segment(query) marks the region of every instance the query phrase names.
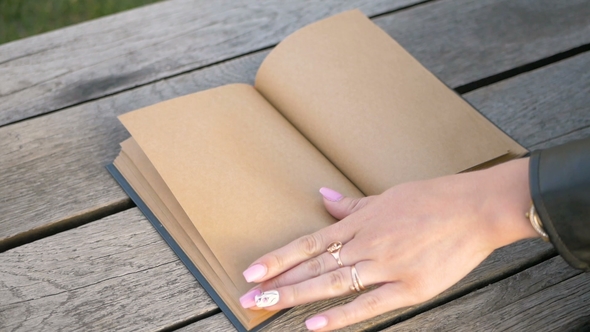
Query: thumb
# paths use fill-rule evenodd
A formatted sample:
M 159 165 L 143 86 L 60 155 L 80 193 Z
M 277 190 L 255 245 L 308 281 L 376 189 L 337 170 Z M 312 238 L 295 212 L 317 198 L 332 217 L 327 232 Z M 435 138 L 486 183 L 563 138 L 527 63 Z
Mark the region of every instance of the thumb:
M 324 204 L 327 211 L 333 216 L 339 220 L 343 219 L 349 215 L 359 210 L 365 206 L 369 202 L 369 197 L 357 198 L 346 197 L 334 190 L 326 187 L 323 187 L 319 190 L 322 195 L 324 199 Z

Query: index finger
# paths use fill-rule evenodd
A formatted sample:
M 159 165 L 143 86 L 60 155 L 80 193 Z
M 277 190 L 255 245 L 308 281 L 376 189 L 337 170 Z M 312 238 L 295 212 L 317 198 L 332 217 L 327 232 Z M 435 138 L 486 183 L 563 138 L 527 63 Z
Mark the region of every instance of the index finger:
M 332 243 L 338 241 L 345 243 L 352 239 L 354 233 L 346 228 L 345 223 L 339 222 L 311 234 L 298 238 L 285 246 L 269 253 L 256 260 L 250 267 L 243 272 L 246 281 L 251 282 L 262 282 L 278 275 L 288 270 L 306 260 L 319 255 L 327 250 L 327 247 Z

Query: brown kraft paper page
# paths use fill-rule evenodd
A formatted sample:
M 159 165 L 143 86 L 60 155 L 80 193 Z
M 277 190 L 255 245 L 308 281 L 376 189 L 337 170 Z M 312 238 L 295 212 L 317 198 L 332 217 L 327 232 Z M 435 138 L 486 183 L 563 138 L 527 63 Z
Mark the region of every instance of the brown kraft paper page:
M 122 173 L 129 183 L 174 238 L 177 243 L 182 249 L 199 268 L 200 272 L 207 278 L 208 282 L 216 288 L 217 292 L 242 322 L 246 324 L 266 318 L 274 313 L 270 312 L 246 310 L 241 307 L 238 300 L 242 293 L 238 291 L 211 251 L 184 212 L 153 166 L 132 137 L 121 143 L 122 150 L 114 162 L 118 170 Z
M 363 195 L 342 174 L 295 129 L 253 88 L 247 85 L 235 84 L 174 99 L 123 115 L 120 119 L 156 169 L 238 289 L 244 293 L 253 286 L 245 282 L 241 273 L 254 259 L 299 237 L 332 224 L 335 220 L 325 211 L 318 189 L 322 186 L 330 186 L 341 189 L 344 194 L 354 196 Z
M 174 227 L 181 227 L 182 231 L 185 235 L 180 239 L 173 235 L 183 250 L 193 261 L 205 259 L 218 276 L 223 280 L 224 270 L 216 259 L 208 246 L 202 248 L 201 243 L 205 243 L 198 231 L 188 217 L 168 187 L 159 175 L 145 154 L 133 138 L 130 138 L 121 143 L 122 151 L 120 158 L 123 159 L 133 160 L 133 166 L 124 165 L 130 170 L 122 174 L 126 174 L 131 172 L 140 174 L 142 175 L 133 174 L 135 181 L 128 181 L 132 187 L 134 182 L 140 182 L 143 187 L 140 191 L 134 188 L 143 200 L 171 234 L 179 234 L 170 229 L 172 223 L 168 220 L 174 220 Z M 191 257 L 191 254 L 197 247 L 202 258 L 197 258 Z M 118 168 L 124 166 L 116 159 L 115 164 Z M 224 280 L 224 284 L 233 284 L 232 280 Z M 184 248 L 190 245 L 190 249 Z M 143 177 L 140 181 L 140 176 Z
M 367 195 L 378 194 L 397 183 L 456 173 L 508 153 L 511 148 L 521 153 L 525 150 L 511 140 L 429 72 L 398 44 L 359 11 L 350 11 L 310 25 L 289 36 L 268 55 L 258 72 L 255 87 L 272 104 L 358 187 Z

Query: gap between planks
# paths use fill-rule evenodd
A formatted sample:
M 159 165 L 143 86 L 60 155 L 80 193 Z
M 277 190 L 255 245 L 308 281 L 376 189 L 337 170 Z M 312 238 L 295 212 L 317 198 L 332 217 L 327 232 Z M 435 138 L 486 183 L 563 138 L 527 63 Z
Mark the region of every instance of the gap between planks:
M 590 43 L 588 43 L 560 53 L 526 64 L 480 79 L 470 83 L 464 84 L 453 89 L 460 94 L 465 94 L 483 87 L 494 84 L 499 82 L 552 64 L 575 56 L 582 53 L 590 51 Z
M 525 262 L 521 265 L 516 265 L 488 279 L 476 280 L 475 275 L 484 273 L 482 271 L 490 260 L 489 258 L 475 271 L 446 291 L 429 301 L 409 307 L 396 310 L 366 321 L 338 330 L 342 332 L 362 331 L 367 332 L 377 332 L 399 323 L 410 319 L 438 307 L 452 302 L 476 291 L 502 281 L 554 258 L 557 254 L 553 249 L 547 249 L 531 260 Z M 210 318 L 196 321 L 191 319 L 179 324 L 179 332 L 199 331 L 216 326 L 223 326 L 229 330 L 235 330 L 222 312 Z M 302 321 L 290 319 L 297 314 L 287 313 L 285 319 L 280 317 L 278 323 L 272 323 L 262 331 L 284 330 L 293 331 L 306 331 Z M 346 303 L 353 298 L 348 297 L 341 301 L 322 301 L 326 306 L 319 309 L 312 309 L 316 314 L 330 307 Z M 505 252 L 511 252 L 518 246 L 527 244 L 523 242 L 501 249 L 493 255 L 501 255 Z M 305 306 L 299 311 L 310 311 L 309 306 Z
M 520 331 L 524 329 L 533 331 L 578 330 L 589 327 L 590 319 L 587 312 L 590 305 L 590 274 L 572 268 L 560 257 L 555 257 L 499 282 L 488 286 L 461 298 L 386 329 L 387 332 L 400 331 L 429 331 L 435 329 L 439 331 L 472 331 L 509 330 Z
M 91 209 L 74 216 L 40 226 L 4 239 L 0 240 L 0 253 L 15 247 L 35 241 L 44 237 L 50 236 L 82 225 L 125 210 L 135 206 L 133 202 L 129 199 L 125 199 L 95 209 Z M 481 80 L 454 88 L 455 91 L 464 95 L 468 93 L 516 76 L 525 74 L 529 72 L 575 56 L 579 54 L 590 50 L 590 43 L 577 48 L 522 66 L 513 69 Z M 171 78 L 188 74 L 211 67 L 216 66 L 242 58 L 270 51 L 270 47 L 216 63 L 199 69 L 176 75 Z M 551 141 L 564 137 L 588 127 L 586 126 L 564 134 L 557 137 L 552 137 L 544 141 L 537 143 L 533 147 L 537 148 Z M 115 93 L 113 95 L 120 94 L 130 90 L 135 90 L 141 88 L 142 86 Z
M 537 56 L 543 55 L 548 56 L 560 50 L 585 40 L 577 31 L 573 31 L 566 22 L 573 20 L 582 20 L 577 25 L 584 24 L 584 19 L 565 13 L 566 19 L 556 19 L 551 22 L 557 26 L 549 32 L 544 32 L 527 38 L 498 35 L 494 30 L 498 22 L 494 20 L 492 14 L 508 10 L 512 11 L 501 16 L 503 21 L 514 16 L 512 5 L 523 7 L 532 6 L 527 0 L 508 2 L 504 0 L 488 0 L 474 5 L 456 1 L 436 1 L 391 15 L 383 16 L 374 21 L 402 43 L 420 60 L 450 86 L 459 86 L 465 82 L 476 80 L 507 68 L 512 68 L 520 64 L 538 60 Z M 103 173 L 95 169 L 97 164 L 106 163 L 114 157 L 113 147 L 118 141 L 114 138 L 126 136 L 112 119 L 92 115 L 91 121 L 101 121 L 103 126 L 113 126 L 112 133 L 105 132 L 104 128 L 88 127 L 89 137 L 78 137 L 79 140 L 102 140 L 103 144 L 95 142 L 84 142 L 84 148 L 69 141 L 59 142 L 60 145 L 69 144 L 75 151 L 82 152 L 92 149 L 94 154 L 102 157 L 91 157 L 94 162 L 91 166 L 78 161 L 76 165 L 63 166 L 55 165 L 55 161 L 26 146 L 31 140 L 30 134 L 11 126 L 12 134 L 21 138 L 24 142 L 11 145 L 22 144 L 23 151 L 11 151 L 17 156 L 7 161 L 8 168 L 2 167 L 5 175 L 0 180 L 4 186 L 15 187 L 16 193 L 7 194 L 6 205 L 14 205 L 18 211 L 6 211 L 7 221 L 0 223 L 6 237 L 37 227 L 45 223 L 63 219 L 88 209 L 93 204 L 100 206 L 118 199 L 122 199 L 120 194 L 114 193 L 114 188 L 105 188 L 107 193 L 97 200 L 97 194 L 81 189 L 78 182 L 84 181 L 91 184 L 95 182 L 82 179 L 80 168 L 92 169 L 87 172 L 108 182 Z M 134 98 L 142 100 L 128 100 L 126 104 L 111 105 L 119 109 L 118 113 L 102 108 L 112 100 L 126 94 L 119 94 L 77 107 L 70 108 L 59 113 L 65 116 L 81 108 L 101 108 L 100 112 L 113 113 L 113 115 L 178 95 L 178 93 L 162 92 L 160 83 L 171 82 L 173 79 L 159 81 L 143 88 L 153 88 L 152 94 L 160 95 L 158 99 L 140 95 Z M 29 167 L 28 162 L 21 161 L 30 157 L 24 154 L 36 155 L 43 167 L 36 166 L 35 171 L 27 175 L 36 186 L 29 188 L 21 188 L 23 184 L 17 185 L 19 171 L 9 165 Z M 484 23 L 480 32 L 484 35 L 466 44 L 455 40 L 466 38 L 462 34 L 466 27 L 480 26 L 481 17 L 491 17 L 492 23 Z M 63 197 L 64 186 L 51 179 L 51 177 L 67 177 L 68 185 L 72 185 L 72 192 Z M 66 154 L 55 146 L 46 143 L 43 148 L 55 149 L 56 158 L 76 158 Z M 176 87 L 173 89 L 188 92 L 202 89 L 204 85 L 191 82 L 187 85 L 193 88 Z M 49 172 L 45 163 L 55 168 L 79 167 L 67 176 L 62 171 L 56 170 Z M 512 44 L 518 42 L 528 42 L 517 48 L 504 49 L 499 54 L 497 45 Z M 238 58 L 233 61 L 248 63 L 250 58 L 255 58 L 265 53 L 265 51 Z M 525 52 L 526 56 L 521 55 L 521 49 L 538 49 L 540 45 L 553 45 L 540 52 Z M 220 78 L 213 78 L 218 84 L 229 83 L 235 79 Z M 525 30 L 517 20 L 509 30 Z M 9 130 L 4 130 L 4 140 L 14 140 Z M 26 207 L 14 200 L 21 199 L 29 200 L 34 195 L 35 199 L 27 202 Z M 63 198 L 77 201 L 67 206 L 62 206 Z M 475 17 L 463 21 L 467 15 L 455 12 L 463 10 Z M 39 121 L 30 120 L 19 124 L 35 126 Z M 245 81 L 251 81 L 255 68 L 249 68 L 252 72 L 246 75 Z M 50 192 L 59 200 L 37 193 Z M 46 135 L 63 136 L 55 129 Z M 553 11 L 545 13 L 546 9 L 538 9 L 545 15 L 554 15 Z M 435 38 L 432 43 L 424 43 L 424 38 Z M 142 89 L 127 90 L 127 94 L 134 94 Z M 233 73 L 223 72 L 222 75 L 239 76 Z M 234 68 L 233 71 L 244 72 L 243 68 Z M 186 76 L 192 76 L 200 71 L 193 71 Z M 61 124 L 53 122 L 56 128 L 61 128 Z M 79 132 L 74 132 L 75 136 L 85 136 Z M 556 39 L 556 35 L 570 36 Z M 42 127 L 30 130 L 44 131 Z M 444 17 L 454 15 L 450 21 Z M 229 62 L 224 62 L 217 66 L 222 67 Z M 37 173 L 45 174 L 42 180 Z M 482 48 L 486 57 L 481 58 Z M 202 70 L 214 69 L 218 67 L 209 67 Z M 442 34 L 436 32 L 440 30 L 447 31 Z M 16 146 L 7 146 L 9 151 Z M 184 76 L 177 76 L 178 81 Z M 11 194 L 18 198 L 10 198 Z M 89 203 L 79 203 L 85 200 Z M 49 116 L 48 120 L 56 117 Z M 41 140 L 42 136 L 34 139 Z M 457 29 L 457 25 L 464 29 Z M 236 80 L 242 82 L 243 78 Z M 106 158 L 101 156 L 110 155 Z
M 544 253 L 527 262 L 511 270 L 495 276 L 486 280 L 481 280 L 481 282 L 472 284 L 471 287 L 456 291 L 446 297 L 438 298 L 434 301 L 423 306 L 403 313 L 398 316 L 392 321 L 385 322 L 381 324 L 373 322 L 374 326 L 365 331 L 377 331 L 398 322 L 404 321 L 430 310 L 436 307 L 453 301 L 467 295 L 476 290 L 501 281 L 541 264 L 556 256 L 556 252 L 552 250 Z M 516 78 L 496 87 L 490 87 L 496 93 L 500 93 L 508 94 L 508 91 L 512 91 L 519 86 L 523 85 Z M 193 331 L 214 322 L 218 323 L 223 320 L 222 317 L 216 317 L 211 319 L 211 323 L 199 322 L 193 326 L 189 326 L 185 329 L 181 329 L 181 331 Z M 468 100 L 477 101 L 481 101 L 487 94 L 483 88 L 482 91 L 474 91 L 466 96 Z M 276 328 L 287 328 L 283 325 L 270 325 Z M 507 105 L 503 104 L 495 107 L 502 109 Z M 584 126 L 576 130 L 582 130 L 588 126 Z M 562 136 L 557 136 L 552 139 L 558 139 Z M 295 328 L 294 326 L 288 326 L 288 329 Z M 569 131 L 567 135 L 572 134 Z M 578 60 L 583 58 L 578 57 Z M 553 68 L 546 68 L 549 70 Z
M 182 11 L 188 4 L 176 1 L 153 5 L 64 29 L 38 36 L 3 45 L 0 54 L 20 56 L 19 52 L 41 56 L 49 68 L 40 68 L 36 57 L 0 68 L 4 75 L 16 75 L 21 83 L 9 83 L 0 89 L 8 91 L 0 101 L 5 111 L 0 116 L 0 124 L 30 115 L 54 111 L 134 86 L 168 77 L 172 74 L 193 69 L 209 63 L 266 47 L 277 42 L 290 32 L 305 24 L 340 11 L 360 6 L 368 15 L 379 19 L 392 13 L 403 13 L 432 8 L 434 12 L 454 4 L 447 1 L 398 0 L 393 2 L 380 1 L 368 3 L 356 0 L 344 2 L 325 2 L 316 7 L 295 3 L 286 7 L 281 3 L 269 3 L 265 9 L 245 3 L 232 4 L 231 14 L 218 14 L 229 4 L 225 0 L 210 6 L 204 2 L 198 4 L 204 7 L 200 14 L 174 15 L 174 9 Z M 550 1 L 510 1 L 494 0 L 481 2 L 481 9 L 490 11 L 491 15 L 479 18 L 480 24 L 476 27 L 467 22 L 464 31 L 452 32 L 442 39 L 472 39 L 488 27 L 486 21 L 492 22 L 498 34 L 511 34 L 516 36 L 510 43 L 494 45 L 510 53 L 517 44 L 523 44 L 523 54 L 535 55 L 546 52 L 545 46 L 526 48 L 526 37 L 538 38 L 537 34 L 545 35 L 545 42 L 555 41 L 555 36 L 545 27 L 556 26 L 555 33 L 565 33 L 562 37 L 570 42 L 588 39 L 583 37 L 589 26 L 586 17 L 590 12 L 585 3 L 579 0 L 557 5 Z M 240 32 L 238 40 L 232 40 L 226 50 L 221 51 L 218 46 L 219 42 L 213 43 L 202 35 L 205 29 L 207 35 L 219 32 L 216 22 L 234 23 L 237 18 L 244 19 L 243 26 L 231 25 L 224 30 Z M 177 25 L 158 32 L 137 28 L 139 15 L 154 20 L 155 25 L 163 25 L 170 20 Z M 473 16 L 473 7 L 462 0 L 454 0 L 455 14 Z M 480 55 L 484 68 L 507 64 L 489 62 L 487 51 Z M 97 42 L 88 45 L 83 33 L 92 33 Z M 433 42 L 444 53 L 449 53 L 448 44 Z M 440 15 L 456 20 L 462 20 L 444 9 Z M 108 39 L 107 47 L 96 53 L 95 44 L 104 43 Z M 523 25 L 522 31 L 509 31 L 515 23 Z M 179 44 L 194 39 L 189 50 Z M 20 68 L 30 68 L 24 62 L 35 63 L 29 73 Z M 253 13 L 259 14 L 258 22 L 249 20 Z M 256 38 L 242 38 L 256 30 Z M 136 59 L 132 64 L 124 63 L 128 56 Z M 178 41 L 162 48 L 161 43 L 170 43 L 167 39 Z M 258 25 L 265 20 L 269 20 L 262 31 Z M 115 47 L 121 38 L 126 42 L 118 48 Z M 191 20 L 187 16 L 198 15 L 200 20 Z M 145 57 L 136 58 L 140 48 Z M 493 19 L 504 15 L 504 22 Z M 162 14 L 152 17 L 157 8 Z M 297 15 L 305 10 L 312 15 Z M 228 42 L 224 33 L 220 42 Z M 33 76 L 41 72 L 44 79 Z M 17 90 L 23 92 L 27 94 L 16 96 Z M 419 34 L 415 37 L 423 39 L 428 37 Z M 177 28 L 178 32 L 172 33 L 170 28 Z M 87 67 L 94 64 L 95 68 L 90 71 Z M 474 81 L 468 80 L 454 86 Z M 283 15 L 277 21 L 276 15 Z M 468 52 L 478 51 L 476 47 Z M 188 20 L 200 24 L 184 22 Z
M 16 234 L 15 236 L 4 239 L 0 242 L 0 253 L 10 249 L 36 241 L 40 239 L 54 235 L 83 225 L 126 210 L 136 206 L 129 198 L 110 204 L 83 212 L 79 214 L 52 223 L 48 223 L 21 233 Z
M 35 327 L 43 330 L 84 328 L 90 331 L 118 328 L 124 330 L 172 330 L 216 314 L 219 310 L 143 216 L 138 209 L 134 208 L 102 219 L 96 222 L 5 252 L 0 267 L 0 325 L 16 330 Z M 540 258 L 555 254 L 550 245 L 538 239 L 523 241 L 497 250 L 465 278 L 430 302 L 399 310 L 353 326 L 349 330 L 366 330 L 422 311 L 455 298 L 457 293 L 463 294 L 488 283 L 499 275 L 510 273 L 521 266 L 530 265 Z M 302 320 L 310 314 L 341 303 L 353 297 L 329 300 L 297 307 L 270 325 L 269 330 L 294 330 L 303 328 Z
M 114 202 L 109 205 L 102 206 L 97 209 L 91 209 L 73 216 L 33 228 L 10 237 L 0 240 L 0 252 L 37 240 L 46 236 L 50 236 L 59 232 L 79 226 L 83 224 L 97 220 L 104 216 L 124 210 L 134 206 L 128 199 L 127 200 Z M 585 44 L 578 47 L 523 65 L 514 68 L 473 82 L 461 85 L 455 88 L 456 91 L 465 93 L 476 90 L 495 83 L 545 67 L 557 62 L 563 61 L 590 50 L 590 44 Z M 223 60 L 201 68 L 173 75 L 165 79 L 159 79 L 158 82 L 196 73 L 197 72 L 243 59 L 253 56 L 255 57 L 268 52 L 271 48 L 266 48 L 235 57 L 228 60 Z M 138 90 L 146 85 L 142 85 L 121 92 L 113 93 L 113 95 L 120 95 L 124 93 Z M 413 8 L 433 1 L 429 1 L 415 5 L 407 7 Z M 584 128 L 576 128 L 575 131 L 580 130 Z M 395 10 L 391 12 L 397 12 L 400 10 Z M 155 84 L 152 82 L 147 85 Z M 86 103 L 93 102 L 88 100 Z M 552 137 L 550 140 L 556 139 Z
M 320 2 L 293 1 L 286 3 L 279 0 L 271 0 L 262 4 L 246 1 L 223 0 L 212 2 L 204 0 L 182 1 L 172 0 L 116 14 L 55 31 L 0 46 L 1 76 L 12 76 L 20 79 L 0 83 L 0 104 L 4 110 L 0 114 L 0 123 L 12 122 L 22 118 L 52 111 L 141 85 L 260 49 L 266 48 L 277 43 L 292 32 L 305 25 L 345 10 L 360 8 L 369 16 L 391 12 L 415 3 L 425 3 L 419 0 L 378 0 L 374 1 L 354 0 L 328 0 Z M 20 53 L 30 54 L 24 59 Z M 143 20 L 151 22 L 147 27 Z
M 531 86 L 533 82 L 546 82 L 549 77 L 556 78 L 554 72 L 577 72 L 577 68 L 586 64 L 583 60 L 587 60 L 589 56 L 580 56 L 575 59 L 570 60 L 541 70 L 535 73 L 530 73 L 487 88 L 480 91 L 475 91 L 465 96 L 469 100 L 487 112 L 493 111 L 494 106 L 502 110 L 510 107 L 510 101 L 517 101 L 517 107 L 522 108 L 528 104 L 518 105 L 523 102 L 523 98 L 514 98 L 509 94 L 514 92 L 520 86 Z M 519 266 L 534 264 L 534 261 L 547 255 L 554 255 L 553 251 L 547 251 L 547 248 L 542 249 L 525 242 L 497 251 L 492 258 L 480 266 L 476 272 L 464 280 L 459 287 L 466 287 L 463 291 L 486 284 L 489 279 L 491 273 L 500 273 L 499 269 L 503 269 L 506 271 L 513 269 L 518 269 Z M 294 324 L 300 325 L 301 316 L 296 316 L 303 311 L 296 311 L 290 316 L 286 316 L 284 320 L 278 323 L 285 325 Z M 378 324 L 389 324 L 386 322 L 391 321 L 390 316 L 385 316 L 369 322 L 370 326 L 384 326 Z M 172 323 L 171 326 L 180 326 L 193 321 L 194 315 L 181 323 L 177 322 Z M 497 99 L 495 102 L 485 102 L 485 98 L 488 94 Z M 406 311 L 395 313 L 401 317 L 408 317 L 412 314 Z M 516 252 L 520 252 L 525 257 L 521 257 L 520 261 L 515 262 Z M 160 240 L 153 250 L 161 247 L 165 247 L 165 244 Z M 558 82 L 566 79 L 569 75 L 562 75 Z M 307 307 L 302 310 L 317 310 L 322 308 L 314 308 Z M 497 106 L 498 100 L 508 103 Z M 88 225 L 86 229 L 92 228 L 93 230 L 95 225 Z M 53 237 L 44 239 L 43 241 L 51 241 Z M 547 132 L 542 132 L 543 135 L 551 135 Z M 115 219 L 121 217 L 118 215 L 114 215 Z M 23 246 L 22 249 L 26 249 L 30 246 Z M 543 91 L 540 89 L 532 89 L 535 91 Z M 456 288 L 452 291 L 461 291 Z M 568 86 L 562 87 L 567 90 Z M 454 296 L 447 298 L 451 300 Z M 142 222 L 147 225 L 144 219 Z M 571 65 L 576 63 L 576 67 Z M 71 236 L 65 238 L 75 238 Z M 393 321 L 397 321 L 394 316 Z M 509 273 L 513 272 L 504 272 L 504 274 Z M 332 301 L 331 305 L 336 304 Z M 82 261 L 88 261 L 86 258 Z M 81 230 L 73 230 L 77 232 Z M 438 301 L 442 301 L 439 297 Z M 360 327 L 356 326 L 353 329 Z M 503 123 L 506 121 L 499 121 Z
M 250 55 L 270 50 L 274 48 L 279 43 L 275 43 L 270 45 L 260 48 L 245 52 L 241 54 L 229 57 L 200 66 L 170 74 L 167 76 L 163 76 L 156 79 L 118 90 L 100 95 L 93 98 L 89 98 L 81 101 L 62 106 L 46 112 L 33 115 L 12 121 L 13 122 L 0 123 L 0 128 L 9 125 L 25 121 L 49 114 L 53 113 L 100 99 L 108 97 L 155 83 L 161 81 L 173 78 L 211 67 L 230 61 Z M 413 3 L 380 13 L 368 16 L 371 20 L 393 14 L 397 12 L 403 11 L 441 0 L 424 0 L 424 1 Z M 22 57 L 29 56 L 33 54 L 22 55 Z

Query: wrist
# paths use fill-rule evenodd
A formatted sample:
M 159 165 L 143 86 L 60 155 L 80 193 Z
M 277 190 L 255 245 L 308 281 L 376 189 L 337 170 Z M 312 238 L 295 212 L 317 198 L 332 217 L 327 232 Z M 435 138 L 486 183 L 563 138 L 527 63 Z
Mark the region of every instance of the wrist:
M 539 237 L 526 214 L 529 210 L 531 206 L 531 199 L 529 187 L 528 166 L 529 158 L 523 158 L 499 165 L 483 171 L 481 175 L 483 179 L 483 199 L 482 212 L 490 228 L 491 239 L 491 244 L 495 249 L 526 238 L 530 238 Z

